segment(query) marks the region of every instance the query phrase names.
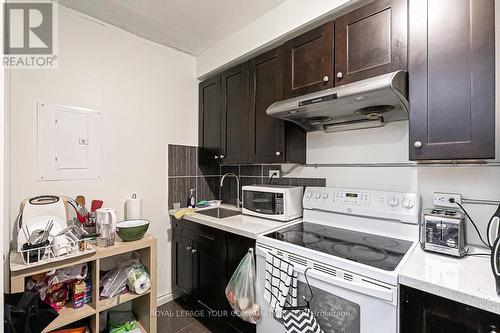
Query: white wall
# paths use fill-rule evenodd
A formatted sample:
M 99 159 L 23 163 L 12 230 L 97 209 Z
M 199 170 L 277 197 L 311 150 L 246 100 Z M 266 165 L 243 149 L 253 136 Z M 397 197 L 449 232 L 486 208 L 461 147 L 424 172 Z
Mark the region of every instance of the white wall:
M 150 232 L 158 238 L 158 292 L 160 296 L 170 293 L 170 244 L 167 238 L 168 219 L 167 208 L 167 143 L 195 145 L 197 141 L 197 81 L 195 77 L 196 63 L 194 58 L 186 54 L 142 39 L 117 28 L 96 21 L 64 7 L 59 8 L 59 68 L 54 70 L 12 70 L 10 82 L 11 116 L 11 212 L 10 219 L 12 223 L 18 211 L 18 206 L 24 198 L 46 193 L 67 195 L 73 197 L 83 193 L 88 199 L 103 199 L 106 207 L 117 208 L 119 218 L 123 218 L 123 202 L 130 194 L 136 193 L 143 198 L 143 217 L 151 220 Z M 103 114 L 104 132 L 104 178 L 99 181 L 64 181 L 42 182 L 36 180 L 36 106 L 38 101 L 42 101 L 101 110 Z
M 328 16 L 337 11 L 348 3 L 356 2 L 359 0 L 316 0 L 312 1 L 296 0 L 289 0 L 246 26 L 239 31 L 228 37 L 200 54 L 197 59 L 197 75 L 200 79 L 205 78 L 213 71 L 229 67 L 245 60 L 249 59 L 254 55 L 279 44 L 284 41 L 286 37 L 296 32 L 299 32 L 307 26 Z

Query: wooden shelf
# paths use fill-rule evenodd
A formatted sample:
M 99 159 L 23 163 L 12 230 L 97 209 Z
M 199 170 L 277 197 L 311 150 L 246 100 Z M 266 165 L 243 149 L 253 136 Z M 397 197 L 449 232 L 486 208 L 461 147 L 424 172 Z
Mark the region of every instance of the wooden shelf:
M 51 270 L 86 263 L 90 265 L 91 276 L 93 288 L 92 293 L 92 303 L 77 309 L 73 309 L 70 303 L 60 310 L 59 315 L 42 333 L 46 333 L 86 318 L 90 318 L 90 328 L 93 333 L 99 333 L 99 313 L 130 301 L 140 329 L 144 333 L 156 333 L 157 329 L 156 317 L 150 315 L 157 309 L 156 289 L 157 277 L 157 241 L 152 235 L 146 235 L 143 239 L 131 242 L 116 241 L 114 246 L 104 248 L 96 247 L 94 253 L 87 255 L 44 264 L 37 266 L 20 266 L 10 272 L 10 293 L 23 292 L 25 288 L 25 279 L 30 276 L 41 273 L 45 273 Z M 151 288 L 147 293 L 140 295 L 130 293 L 117 296 L 111 299 L 99 300 L 99 294 L 100 268 L 101 260 L 132 251 L 137 252 L 141 262 L 147 269 L 151 278 Z M 18 263 L 14 260 L 10 261 L 11 266 Z M 12 254 L 12 259 L 16 254 Z
M 90 305 L 86 304 L 82 307 L 77 309 L 73 309 L 72 305 L 73 304 L 69 303 L 59 311 L 59 315 L 42 333 L 50 332 L 51 331 L 62 327 L 72 323 L 79 320 L 89 317 L 96 314 L 96 310 Z
M 138 295 L 139 294 L 130 293 L 119 295 L 115 297 L 109 299 L 105 299 L 99 300 L 98 304 L 97 306 L 99 311 L 103 311 L 107 310 L 116 306 L 133 300 L 146 295 L 150 294 L 150 291 L 147 291 L 146 293 Z

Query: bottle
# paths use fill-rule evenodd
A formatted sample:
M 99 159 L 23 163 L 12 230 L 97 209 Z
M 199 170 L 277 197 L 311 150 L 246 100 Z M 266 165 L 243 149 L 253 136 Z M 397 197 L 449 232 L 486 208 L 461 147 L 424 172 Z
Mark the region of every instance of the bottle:
M 187 207 L 190 208 L 195 208 L 196 201 L 195 194 L 195 189 L 190 189 L 190 192 L 187 201 Z

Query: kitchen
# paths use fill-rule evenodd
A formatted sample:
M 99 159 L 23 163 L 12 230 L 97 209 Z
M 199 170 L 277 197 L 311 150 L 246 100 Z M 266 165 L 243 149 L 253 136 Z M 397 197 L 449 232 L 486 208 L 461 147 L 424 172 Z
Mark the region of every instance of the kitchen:
M 245 210 L 245 193 L 240 193 L 240 186 L 275 184 L 303 188 L 303 221 L 318 222 L 313 203 L 316 194 L 334 200 L 336 193 L 384 198 L 397 206 L 388 211 L 367 214 L 385 222 L 415 194 L 411 215 L 418 223 L 402 223 L 401 229 L 384 232 L 368 225 L 357 232 L 389 234 L 397 239 L 413 239 L 413 245 L 397 270 L 397 283 L 373 274 L 378 268 L 362 271 L 314 252 L 304 252 L 309 259 L 395 287 L 391 312 L 393 325 L 384 331 L 414 332 L 499 330 L 500 300 L 488 256 L 456 257 L 421 251 L 419 228 L 427 209 L 444 204 L 438 193 L 460 194 L 460 201 L 485 240 L 489 220 L 494 214 L 499 201 L 498 137 L 499 119 L 495 99 L 495 1 L 427 1 L 321 1 L 313 5 L 291 0 L 255 5 L 241 3 L 245 13 L 221 0 L 226 12 L 198 4 L 197 9 L 157 3 L 142 7 L 129 4 L 61 1 L 58 10 L 58 68 L 39 70 L 6 69 L 7 140 L 5 213 L 11 226 L 5 226 L 4 250 L 7 254 L 19 205 L 24 198 L 50 193 L 101 198 L 118 212 L 118 220 L 124 220 L 124 201 L 134 192 L 143 198 L 143 216 L 151 221 L 148 232 L 158 238 L 157 309 L 175 309 L 174 315 L 157 317 L 158 331 L 217 331 L 217 325 L 227 325 L 220 311 L 230 310 L 224 291 L 239 262 L 256 243 L 272 248 L 280 245 L 263 237 L 290 224 L 243 214 L 219 218 L 183 210 L 193 188 L 196 202 L 220 200 L 233 212 L 239 197 Z M 37 108 L 43 102 L 102 111 L 104 129 L 102 135 L 103 159 L 101 179 L 40 180 L 38 167 Z M 385 86 L 382 104 L 363 96 L 369 122 L 339 123 L 324 130 L 304 132 L 298 124 L 274 118 L 266 113 L 272 103 L 298 98 L 297 103 L 323 98 L 321 104 L 336 117 L 335 109 L 351 91 L 340 87 L 399 71 L 406 73 L 406 102 L 393 87 L 396 80 L 376 81 Z M 488 252 L 467 216 L 460 220 L 471 254 Z M 362 307 L 355 326 L 339 328 L 347 332 L 364 332 L 382 325 L 380 318 L 368 318 Z M 270 321 L 263 316 L 256 325 L 231 317 L 227 324 L 234 330 L 265 332 L 261 326 Z M 192 33 L 194 37 L 172 38 L 175 29 L 147 22 L 168 18 Z M 263 267 L 256 247 L 257 305 L 267 307 L 258 283 Z M 349 214 L 322 207 L 330 220 L 352 214 L 359 224 L 366 212 Z M 447 312 L 435 312 L 436 308 L 465 314 L 438 323 L 433 317 L 451 318 Z M 200 316 L 199 303 L 218 314 L 207 319 Z M 477 322 L 463 329 L 457 317 L 477 318 Z M 399 103 L 386 109 L 370 109 L 374 105 L 386 104 L 388 98 Z M 391 120 L 391 115 L 406 109 L 408 119 Z M 179 220 L 168 215 L 178 206 L 185 216 Z M 210 40 L 209 29 L 229 30 Z M 426 320 L 415 323 L 412 318 L 423 318 L 423 313 L 432 313 Z M 370 48 L 379 48 L 376 57 L 367 57 Z M 304 274 L 299 272 L 299 295 L 304 282 Z M 443 202 L 451 209 L 461 210 L 455 203 Z M 213 13 L 212 18 L 203 17 L 203 11 Z M 175 247 L 191 248 L 181 254 Z M 346 227 L 341 218 L 337 227 Z

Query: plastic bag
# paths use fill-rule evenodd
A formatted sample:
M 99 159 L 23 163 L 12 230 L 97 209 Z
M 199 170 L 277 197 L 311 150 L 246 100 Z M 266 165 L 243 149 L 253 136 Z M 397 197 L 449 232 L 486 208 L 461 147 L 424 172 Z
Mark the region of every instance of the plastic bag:
M 261 318 L 260 307 L 256 302 L 255 281 L 255 265 L 253 249 L 249 249 L 249 250 L 236 269 L 231 278 L 225 290 L 226 297 L 235 314 L 244 320 L 256 324 Z
M 111 298 L 121 293 L 126 289 L 128 278 L 128 273 L 133 265 L 140 265 L 139 260 L 139 256 L 134 253 L 133 258 L 117 265 L 105 274 L 101 280 L 100 286 L 103 288 L 100 295 L 106 298 Z
M 127 276 L 127 285 L 130 291 L 134 292 L 137 294 L 144 294 L 150 289 L 151 285 L 150 277 L 145 268 L 142 264 L 133 264 L 129 269 Z

